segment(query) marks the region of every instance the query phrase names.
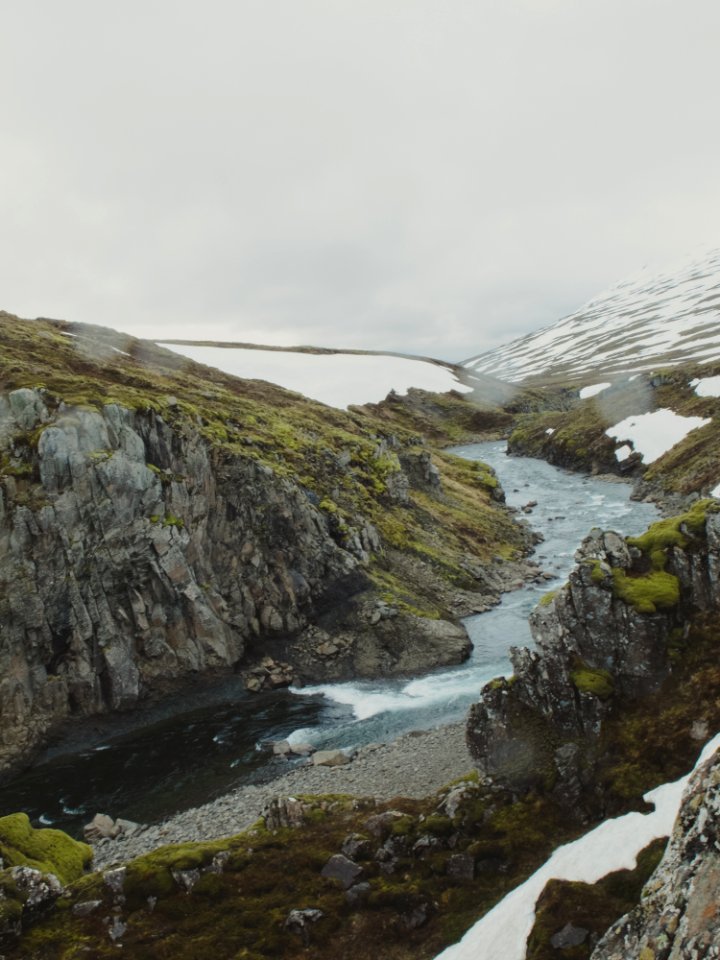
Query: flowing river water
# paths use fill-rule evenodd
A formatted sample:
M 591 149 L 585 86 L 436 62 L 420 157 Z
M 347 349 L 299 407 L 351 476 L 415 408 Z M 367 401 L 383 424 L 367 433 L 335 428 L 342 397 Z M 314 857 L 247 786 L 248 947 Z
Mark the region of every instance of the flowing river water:
M 658 516 L 654 505 L 630 501 L 630 485 L 571 473 L 540 460 L 506 457 L 504 442 L 487 442 L 453 449 L 459 456 L 487 462 L 497 471 L 509 505 L 520 508 L 537 500 L 526 519 L 544 538 L 532 557 L 552 578 L 541 584 L 530 583 L 504 597 L 496 608 L 464 620 L 475 648 L 468 662 L 415 679 L 340 683 L 248 696 L 238 676 L 204 685 L 183 697 L 139 712 L 128 718 L 101 718 L 83 732 L 83 744 L 67 736 L 47 750 L 32 768 L 0 788 L 0 815 L 24 809 L 37 824 L 58 826 L 76 835 L 96 811 L 147 823 L 205 802 L 245 782 L 268 779 L 287 770 L 286 762 L 273 759 L 262 744 L 270 740 L 308 741 L 317 746 L 349 747 L 392 739 L 409 730 L 427 728 L 461 719 L 487 680 L 510 671 L 509 648 L 532 643 L 527 617 L 543 593 L 560 585 L 571 571 L 575 550 L 590 528 L 597 525 L 626 535 L 640 533 Z

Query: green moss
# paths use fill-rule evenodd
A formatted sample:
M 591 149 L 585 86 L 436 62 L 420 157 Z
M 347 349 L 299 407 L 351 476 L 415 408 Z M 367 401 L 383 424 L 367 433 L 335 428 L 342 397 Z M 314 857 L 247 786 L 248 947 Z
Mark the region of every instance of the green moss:
M 659 550 L 663 552 L 672 547 L 686 548 L 689 543 L 689 535 L 697 535 L 703 532 L 708 513 L 715 513 L 720 511 L 720 503 L 713 499 L 705 499 L 696 502 L 687 512 L 677 516 L 661 520 L 650 526 L 648 530 L 640 536 L 627 538 L 628 544 L 639 549 L 644 553 L 655 557 L 654 567 L 657 561 Z
M 539 605 L 543 607 L 549 606 L 557 595 L 559 591 L 558 589 L 554 589 L 544 594 L 539 601 Z
M 606 670 L 592 668 L 586 665 L 582 665 L 571 672 L 570 677 L 572 683 L 578 692 L 592 695 L 602 700 L 606 700 L 614 694 L 614 681 L 612 675 Z
M 660 610 L 670 610 L 678 605 L 680 597 L 679 581 L 676 576 L 661 570 L 655 570 L 644 576 L 628 576 L 624 570 L 616 568 L 612 570 L 613 578 L 613 591 L 615 595 L 636 609 L 639 613 L 653 614 Z
M 171 513 L 167 513 L 162 520 L 162 525 L 165 527 L 175 527 L 181 529 L 185 526 L 184 520 Z
M 0 818 L 0 856 L 7 866 L 29 866 L 42 872 L 55 874 L 61 882 L 65 884 L 81 876 L 92 860 L 92 850 L 88 845 L 74 840 L 61 831 L 52 829 L 36 829 L 31 826 L 29 818 L 23 813 L 16 813 Z

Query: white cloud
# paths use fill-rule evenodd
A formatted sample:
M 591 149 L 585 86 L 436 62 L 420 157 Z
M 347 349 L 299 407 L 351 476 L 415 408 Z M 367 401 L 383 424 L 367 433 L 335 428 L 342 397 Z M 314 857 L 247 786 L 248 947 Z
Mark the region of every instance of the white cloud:
M 720 192 L 715 173 L 720 131 L 713 122 L 720 9 L 708 0 L 683 5 L 646 0 L 598 3 L 407 0 L 208 0 L 131 0 L 116 9 L 86 0 L 28 0 L 5 5 L 0 43 L 0 147 L 2 151 L 0 266 L 4 308 L 26 315 L 63 316 L 158 336 L 213 336 L 231 339 L 403 349 L 461 359 L 565 314 L 648 258 L 669 257 L 708 240 L 706 224 L 720 220 Z

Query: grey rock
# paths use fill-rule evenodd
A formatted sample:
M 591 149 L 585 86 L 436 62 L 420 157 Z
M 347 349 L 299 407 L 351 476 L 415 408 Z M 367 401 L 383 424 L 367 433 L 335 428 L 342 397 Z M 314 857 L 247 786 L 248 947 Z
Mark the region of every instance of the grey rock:
M 303 802 L 293 797 L 274 797 L 265 808 L 262 815 L 268 830 L 275 830 L 288 827 L 296 828 L 301 826 L 305 821 L 305 806 Z
M 699 960 L 716 960 L 720 954 L 720 910 L 717 905 L 720 886 L 720 750 L 695 772 L 685 792 L 676 824 L 661 863 L 644 888 L 639 906 L 611 927 L 593 950 L 591 960 L 625 960 L 629 957 L 681 960 L 692 958 Z
M 551 945 L 556 949 L 565 949 L 583 944 L 587 939 L 590 931 L 584 928 L 575 926 L 571 923 L 568 924 L 550 938 Z
M 341 853 L 352 860 L 362 860 L 371 859 L 373 846 L 369 839 L 360 834 L 352 834 L 345 838 L 341 847 Z
M 72 908 L 72 915 L 79 917 L 84 917 L 88 916 L 97 910 L 103 904 L 103 900 L 91 900 L 75 903 Z
M 98 813 L 93 818 L 91 822 L 83 827 L 83 832 L 84 838 L 89 844 L 106 838 L 113 839 L 121 832 L 120 828 L 111 817 L 106 814 Z
M 300 935 L 305 945 L 309 944 L 309 930 L 312 924 L 316 923 L 323 918 L 324 914 L 320 909 L 293 909 L 288 915 L 284 924 L 285 928 L 294 933 Z
M 473 857 L 468 854 L 455 854 L 449 857 L 447 864 L 447 875 L 450 879 L 458 881 L 472 881 L 475 876 L 475 862 Z
M 356 883 L 362 875 L 363 871 L 362 867 L 352 861 L 342 854 L 337 854 L 330 858 L 321 871 L 321 876 L 325 878 L 339 881 L 342 887 L 347 890 Z
M 51 904 L 64 893 L 64 888 L 56 876 L 51 873 L 44 873 L 28 867 L 12 867 L 10 872 L 19 892 L 24 896 L 26 910 L 35 910 L 43 908 Z
M 347 902 L 353 907 L 360 906 L 366 901 L 371 889 L 370 883 L 365 882 L 355 884 L 347 889 L 345 894 Z
M 313 765 L 318 766 L 323 766 L 332 767 L 344 765 L 350 763 L 352 758 L 346 753 L 339 749 L 337 750 L 320 750 L 315 752 L 312 756 Z

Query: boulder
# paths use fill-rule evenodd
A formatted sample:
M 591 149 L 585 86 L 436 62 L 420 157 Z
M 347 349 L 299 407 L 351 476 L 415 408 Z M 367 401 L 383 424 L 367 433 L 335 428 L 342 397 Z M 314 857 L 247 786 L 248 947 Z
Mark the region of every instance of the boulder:
M 331 857 L 322 869 L 321 874 L 322 877 L 338 881 L 342 887 L 346 890 L 355 885 L 362 875 L 364 869 L 342 854 L 338 854 Z
M 312 757 L 313 766 L 323 766 L 332 767 L 349 764 L 352 758 L 346 753 L 339 749 L 333 750 L 320 750 L 315 752 Z

